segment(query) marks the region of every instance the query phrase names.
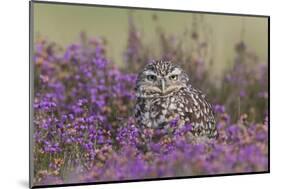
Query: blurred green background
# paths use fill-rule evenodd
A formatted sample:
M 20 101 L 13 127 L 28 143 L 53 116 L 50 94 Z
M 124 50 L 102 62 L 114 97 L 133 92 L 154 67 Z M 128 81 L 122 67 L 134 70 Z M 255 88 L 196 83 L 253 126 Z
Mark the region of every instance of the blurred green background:
M 123 66 L 123 54 L 126 48 L 128 37 L 128 25 L 129 15 L 132 15 L 137 28 L 140 32 L 140 34 L 145 42 L 153 44 L 157 38 L 156 25 L 161 26 L 164 31 L 181 37 L 187 31 L 194 29 L 194 18 L 204 27 L 202 31 L 211 36 L 212 51 L 214 66 L 217 73 L 226 66 L 233 62 L 235 54 L 234 46 L 242 40 L 246 43 L 247 47 L 257 54 L 261 61 L 267 63 L 268 53 L 268 33 L 267 18 L 263 17 L 234 16 L 224 15 L 204 14 L 184 12 L 170 12 L 151 10 L 138 10 L 118 8 L 64 5 L 58 4 L 48 4 L 34 3 L 34 31 L 35 37 L 41 36 L 64 46 L 79 41 L 79 33 L 84 30 L 90 36 L 98 36 L 105 37 L 107 41 L 107 55 L 118 65 Z M 157 15 L 157 25 L 154 19 Z M 187 40 L 185 46 L 189 46 Z M 183 36 L 182 40 L 185 40 Z

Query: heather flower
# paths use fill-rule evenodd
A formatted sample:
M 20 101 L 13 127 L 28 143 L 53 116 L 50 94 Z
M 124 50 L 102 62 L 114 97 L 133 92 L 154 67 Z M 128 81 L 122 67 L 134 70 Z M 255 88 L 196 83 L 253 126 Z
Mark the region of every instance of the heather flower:
M 213 110 L 217 113 L 224 113 L 225 111 L 225 107 L 222 105 L 216 104 L 213 109 L 215 109 Z

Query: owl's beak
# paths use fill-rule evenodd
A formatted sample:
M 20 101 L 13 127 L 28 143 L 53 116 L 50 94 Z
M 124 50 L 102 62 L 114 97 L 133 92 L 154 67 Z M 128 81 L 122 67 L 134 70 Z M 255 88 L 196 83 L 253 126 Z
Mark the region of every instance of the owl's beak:
M 164 92 L 166 87 L 165 84 L 166 86 L 165 81 L 164 79 L 161 79 L 161 88 L 163 94 Z

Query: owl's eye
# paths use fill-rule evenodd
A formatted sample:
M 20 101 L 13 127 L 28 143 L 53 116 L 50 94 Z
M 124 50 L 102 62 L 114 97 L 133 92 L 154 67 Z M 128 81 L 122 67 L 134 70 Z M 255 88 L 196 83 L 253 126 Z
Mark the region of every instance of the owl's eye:
M 158 78 L 154 75 L 147 75 L 147 80 L 152 81 L 154 81 Z
M 168 78 L 171 80 L 177 80 L 178 79 L 178 75 L 172 75 Z

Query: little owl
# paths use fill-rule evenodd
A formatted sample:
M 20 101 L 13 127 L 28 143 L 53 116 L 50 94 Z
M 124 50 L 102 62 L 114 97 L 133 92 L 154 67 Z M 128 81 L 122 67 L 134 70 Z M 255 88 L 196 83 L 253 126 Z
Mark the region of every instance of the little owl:
M 134 112 L 138 125 L 139 125 L 145 128 L 165 128 L 169 127 L 171 122 L 176 119 L 176 128 L 180 128 L 189 123 L 192 127 L 191 132 L 195 137 L 201 137 L 215 138 L 217 134 L 213 112 L 211 106 L 207 101 L 204 94 L 190 85 L 188 76 L 181 67 L 168 61 L 154 61 L 154 62 L 147 64 L 141 73 L 139 73 L 136 85 L 136 92 L 137 100 Z

